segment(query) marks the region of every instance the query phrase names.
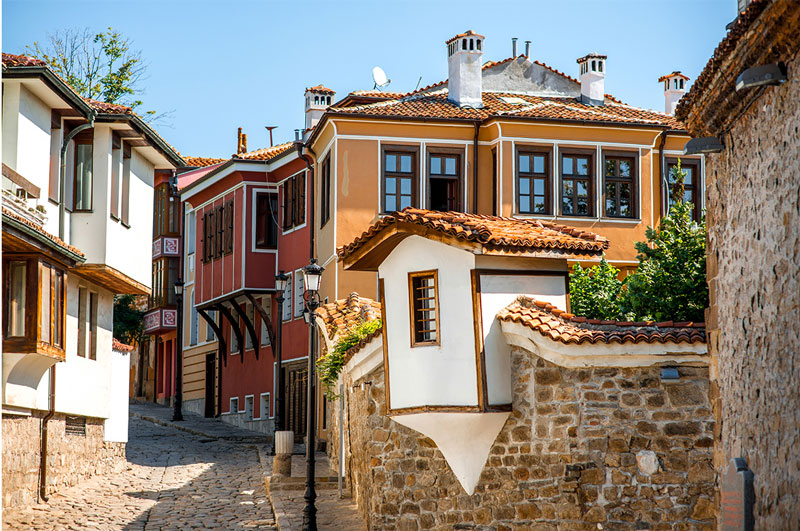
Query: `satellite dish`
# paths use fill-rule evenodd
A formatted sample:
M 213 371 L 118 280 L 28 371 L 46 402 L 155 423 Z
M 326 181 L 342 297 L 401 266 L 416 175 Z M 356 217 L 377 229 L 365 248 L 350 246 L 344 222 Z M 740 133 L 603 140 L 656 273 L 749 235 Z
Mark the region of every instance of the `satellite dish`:
M 386 86 L 391 83 L 391 79 L 388 79 L 386 74 L 383 69 L 376 65 L 372 70 L 372 75 L 374 83 L 374 87 L 372 88 L 380 89 Z

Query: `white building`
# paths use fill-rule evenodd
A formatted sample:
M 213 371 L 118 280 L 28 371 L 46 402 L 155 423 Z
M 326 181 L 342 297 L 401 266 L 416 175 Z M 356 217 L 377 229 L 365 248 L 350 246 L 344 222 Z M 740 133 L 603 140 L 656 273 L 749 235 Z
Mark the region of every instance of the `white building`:
M 127 107 L 85 100 L 40 60 L 3 53 L 2 137 L 3 307 L 3 454 L 4 504 L 27 504 L 50 492 L 112 463 L 127 440 L 127 371 L 118 369 L 125 350 L 112 353 L 113 311 L 114 294 L 150 294 L 153 186 L 155 171 L 169 171 L 184 164 L 179 155 Z M 38 462 L 44 447 L 47 456 L 61 458 Z

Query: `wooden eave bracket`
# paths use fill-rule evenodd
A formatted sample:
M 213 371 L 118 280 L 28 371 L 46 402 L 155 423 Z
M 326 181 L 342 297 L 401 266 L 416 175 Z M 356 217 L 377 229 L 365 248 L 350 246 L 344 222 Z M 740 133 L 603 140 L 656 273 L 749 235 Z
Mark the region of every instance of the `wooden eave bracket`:
M 108 289 L 116 294 L 151 295 L 151 289 L 116 269 L 106 264 L 84 264 L 75 265 L 74 271 L 79 275 L 95 283 Z
M 206 309 L 196 308 L 196 310 L 201 317 L 206 321 L 207 325 L 211 327 L 215 334 L 219 345 L 218 349 L 225 366 L 227 366 L 227 346 L 222 333 L 221 328 L 208 314 Z

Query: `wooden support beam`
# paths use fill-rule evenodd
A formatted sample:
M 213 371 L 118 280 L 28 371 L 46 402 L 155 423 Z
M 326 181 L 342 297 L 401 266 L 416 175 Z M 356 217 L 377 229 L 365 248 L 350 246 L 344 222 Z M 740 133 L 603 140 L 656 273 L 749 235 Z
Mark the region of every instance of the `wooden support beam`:
M 220 355 L 226 367 L 227 365 L 227 346 L 220 326 L 208 314 L 206 309 L 199 309 L 198 307 L 197 311 L 200 316 L 204 319 L 207 325 L 211 327 L 215 334 L 217 339 Z
M 260 304 L 250 292 L 245 292 L 245 296 L 258 312 L 265 324 L 270 343 L 272 347 L 274 358 L 275 352 L 275 338 L 270 316 L 268 311 Z M 270 296 L 270 301 L 273 299 Z
M 219 303 L 214 307 L 230 322 L 232 331 L 236 336 L 239 346 L 239 352 L 241 356 L 241 363 L 244 363 L 244 341 L 243 336 L 237 321 L 233 316 L 231 312 L 223 303 Z
M 246 328 L 250 335 L 251 340 L 255 354 L 256 360 L 260 359 L 259 358 L 259 343 L 253 323 L 250 320 L 246 313 L 241 307 L 235 299 L 230 302 L 234 308 L 239 316 L 244 322 Z

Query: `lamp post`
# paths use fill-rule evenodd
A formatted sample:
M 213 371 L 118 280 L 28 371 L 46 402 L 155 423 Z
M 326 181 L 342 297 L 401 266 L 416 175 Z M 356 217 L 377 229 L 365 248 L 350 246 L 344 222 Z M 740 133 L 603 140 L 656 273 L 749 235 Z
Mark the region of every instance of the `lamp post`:
M 274 383 L 275 403 L 274 422 L 274 431 L 283 431 L 283 420 L 282 416 L 283 408 L 283 393 L 282 362 L 282 322 L 283 304 L 285 300 L 284 294 L 290 277 L 282 271 L 275 277 L 275 284 L 277 292 L 276 301 L 278 304 L 278 311 L 275 343 L 275 351 L 277 367 L 276 376 L 276 380 Z
M 176 296 L 177 316 L 176 343 L 176 361 L 175 388 L 173 421 L 182 421 L 182 358 L 183 324 L 183 297 L 184 283 L 181 278 L 175 282 L 174 287 Z
M 302 530 L 307 531 L 317 531 L 315 501 L 316 497 L 315 488 L 316 404 L 315 378 L 316 336 L 314 328 L 315 324 L 315 312 L 319 305 L 319 289 L 324 268 L 318 265 L 316 259 L 312 258 L 310 264 L 304 268 L 304 296 L 308 313 L 308 322 L 310 329 L 310 344 L 308 360 L 307 428 L 306 447 L 306 462 L 307 466 L 306 475 L 305 505 L 303 513 L 303 523 Z

